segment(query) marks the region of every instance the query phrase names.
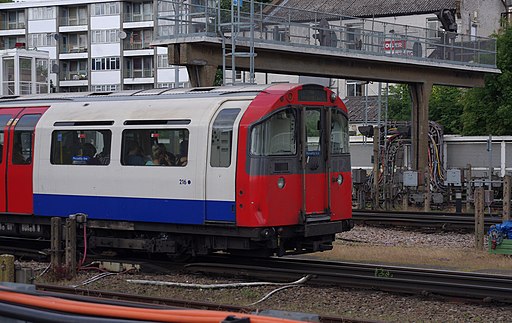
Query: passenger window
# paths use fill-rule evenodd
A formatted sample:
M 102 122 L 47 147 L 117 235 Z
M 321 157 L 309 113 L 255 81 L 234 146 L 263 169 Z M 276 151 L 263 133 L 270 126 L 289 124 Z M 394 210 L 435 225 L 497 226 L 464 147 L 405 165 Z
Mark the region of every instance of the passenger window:
M 217 116 L 212 126 L 211 153 L 210 165 L 213 167 L 229 167 L 231 164 L 232 140 L 233 136 L 233 125 L 241 109 L 223 109 Z
M 0 135 L 0 163 L 4 162 L 3 161 L 3 152 L 5 137 L 5 126 L 6 126 L 8 122 L 12 117 L 11 115 L 0 115 L 0 128 L 1 126 Z
M 33 114 L 31 115 L 25 115 L 20 118 L 16 125 L 14 129 L 14 134 L 12 152 L 12 163 L 20 165 L 21 164 L 32 164 L 32 142 L 34 130 L 38 120 L 42 116 L 39 114 Z
M 121 161 L 122 165 L 131 166 L 177 166 L 182 167 L 186 166 L 188 162 L 189 132 L 187 129 L 134 129 L 123 131 L 122 142 L 122 154 Z
M 251 154 L 257 156 L 282 155 L 296 155 L 296 117 L 292 108 L 277 112 L 265 121 L 253 127 L 251 133 Z
M 308 108 L 305 112 L 305 121 L 307 141 L 306 154 L 308 156 L 320 156 L 322 149 L 322 140 L 320 128 L 321 120 L 321 111 L 318 109 L 310 109 Z
M 337 110 L 333 110 L 331 121 L 331 154 L 341 154 L 349 152 L 349 144 L 348 125 L 348 121 L 346 116 L 342 112 Z
M 60 165 L 108 165 L 110 162 L 111 134 L 111 130 L 60 130 L 52 132 L 51 160 L 51 164 Z

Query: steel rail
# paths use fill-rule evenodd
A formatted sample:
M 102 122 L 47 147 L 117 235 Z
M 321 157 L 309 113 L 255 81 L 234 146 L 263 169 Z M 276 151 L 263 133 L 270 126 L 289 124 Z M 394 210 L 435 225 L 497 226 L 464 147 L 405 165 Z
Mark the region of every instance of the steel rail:
M 470 213 L 463 213 L 457 214 L 451 213 L 429 212 L 408 212 L 386 211 L 353 210 L 353 220 L 357 223 L 376 225 L 391 225 L 413 227 L 430 227 L 446 229 L 459 229 L 470 230 L 474 229 L 475 223 L 474 215 Z M 485 226 L 488 229 L 491 225 L 503 222 L 499 216 L 491 216 L 487 215 L 484 220 Z
M 334 285 L 342 287 L 373 289 L 384 291 L 423 295 L 428 294 L 460 298 L 512 303 L 512 276 L 484 274 L 430 269 L 341 262 L 335 262 L 298 259 L 261 259 L 255 264 L 254 260 L 239 260 L 230 262 L 229 258 L 221 264 L 217 261 L 213 262 L 193 263 L 186 266 L 188 271 L 224 274 L 228 272 L 253 277 L 268 279 L 293 279 L 307 275 L 313 275 L 311 283 Z

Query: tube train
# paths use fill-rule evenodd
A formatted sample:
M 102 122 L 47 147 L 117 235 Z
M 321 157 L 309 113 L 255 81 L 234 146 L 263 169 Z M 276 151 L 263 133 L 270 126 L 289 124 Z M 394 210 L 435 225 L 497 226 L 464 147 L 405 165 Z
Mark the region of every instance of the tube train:
M 311 252 L 331 249 L 335 234 L 351 229 L 351 181 L 347 110 L 341 100 L 329 89 L 316 85 L 278 84 L 278 85 L 180 89 L 158 89 L 113 93 L 64 93 L 17 97 L 13 96 L 0 98 L 1 149 L 0 174 L 5 178 L 0 185 L 0 236 L 50 238 L 51 217 L 65 218 L 76 213 L 85 213 L 87 246 L 96 250 L 131 250 L 149 253 L 202 255 L 218 251 L 267 255 Z

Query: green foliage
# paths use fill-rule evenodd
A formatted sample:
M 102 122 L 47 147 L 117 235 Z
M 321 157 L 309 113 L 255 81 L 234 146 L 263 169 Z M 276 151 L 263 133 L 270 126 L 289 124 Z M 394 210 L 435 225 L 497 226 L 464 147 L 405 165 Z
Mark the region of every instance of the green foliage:
M 389 90 L 388 107 L 388 116 L 389 120 L 403 121 L 407 121 L 411 119 L 411 99 L 408 87 L 408 85 L 404 84 L 398 84 L 396 85 L 390 86 Z
M 497 66 L 503 73 L 496 75 L 490 75 L 486 77 L 485 87 L 469 90 L 464 97 L 463 102 L 464 110 L 462 115 L 463 125 L 462 133 L 465 135 L 512 135 L 512 26 L 509 26 L 499 32 L 497 36 Z
M 432 93 L 429 102 L 429 119 L 438 123 L 443 126 L 445 134 L 460 134 L 463 128 L 462 115 L 464 107 L 462 99 L 465 95 L 465 91 L 458 88 L 443 86 L 433 86 Z M 388 103 L 389 109 L 389 119 L 392 120 L 406 121 L 411 120 L 411 108 L 412 104 L 408 85 L 404 84 L 399 84 L 390 87 Z
M 461 115 L 463 111 L 463 105 L 460 99 L 463 94 L 463 90 L 455 87 L 439 86 L 434 86 L 432 92 L 429 102 L 429 119 L 442 125 L 446 134 L 461 134 L 463 127 Z
M 508 26 L 497 34 L 497 66 L 503 73 L 488 75 L 485 80 L 485 87 L 466 90 L 451 87 L 439 86 L 434 86 L 432 92 L 429 103 L 429 119 L 440 123 L 443 127 L 445 133 L 454 133 L 466 135 L 512 135 L 512 26 Z M 401 84 L 390 87 L 389 108 L 389 118 L 393 120 L 411 120 L 411 99 L 407 85 Z

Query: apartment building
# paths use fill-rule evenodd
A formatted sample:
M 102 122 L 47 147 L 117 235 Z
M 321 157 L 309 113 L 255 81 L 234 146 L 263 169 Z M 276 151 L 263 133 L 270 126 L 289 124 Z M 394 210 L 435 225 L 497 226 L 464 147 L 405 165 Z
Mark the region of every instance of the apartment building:
M 71 0 L 33 1 L 0 4 L 0 49 L 9 49 L 23 46 L 27 49 L 35 49 L 48 52 L 50 57 L 49 76 L 53 90 L 61 92 L 100 91 L 113 91 L 125 89 L 138 89 L 184 87 L 188 84 L 188 76 L 185 68 L 175 67 L 168 64 L 166 48 L 149 46 L 157 34 L 155 29 L 158 9 L 158 1 L 121 1 L 89 0 L 79 1 Z

